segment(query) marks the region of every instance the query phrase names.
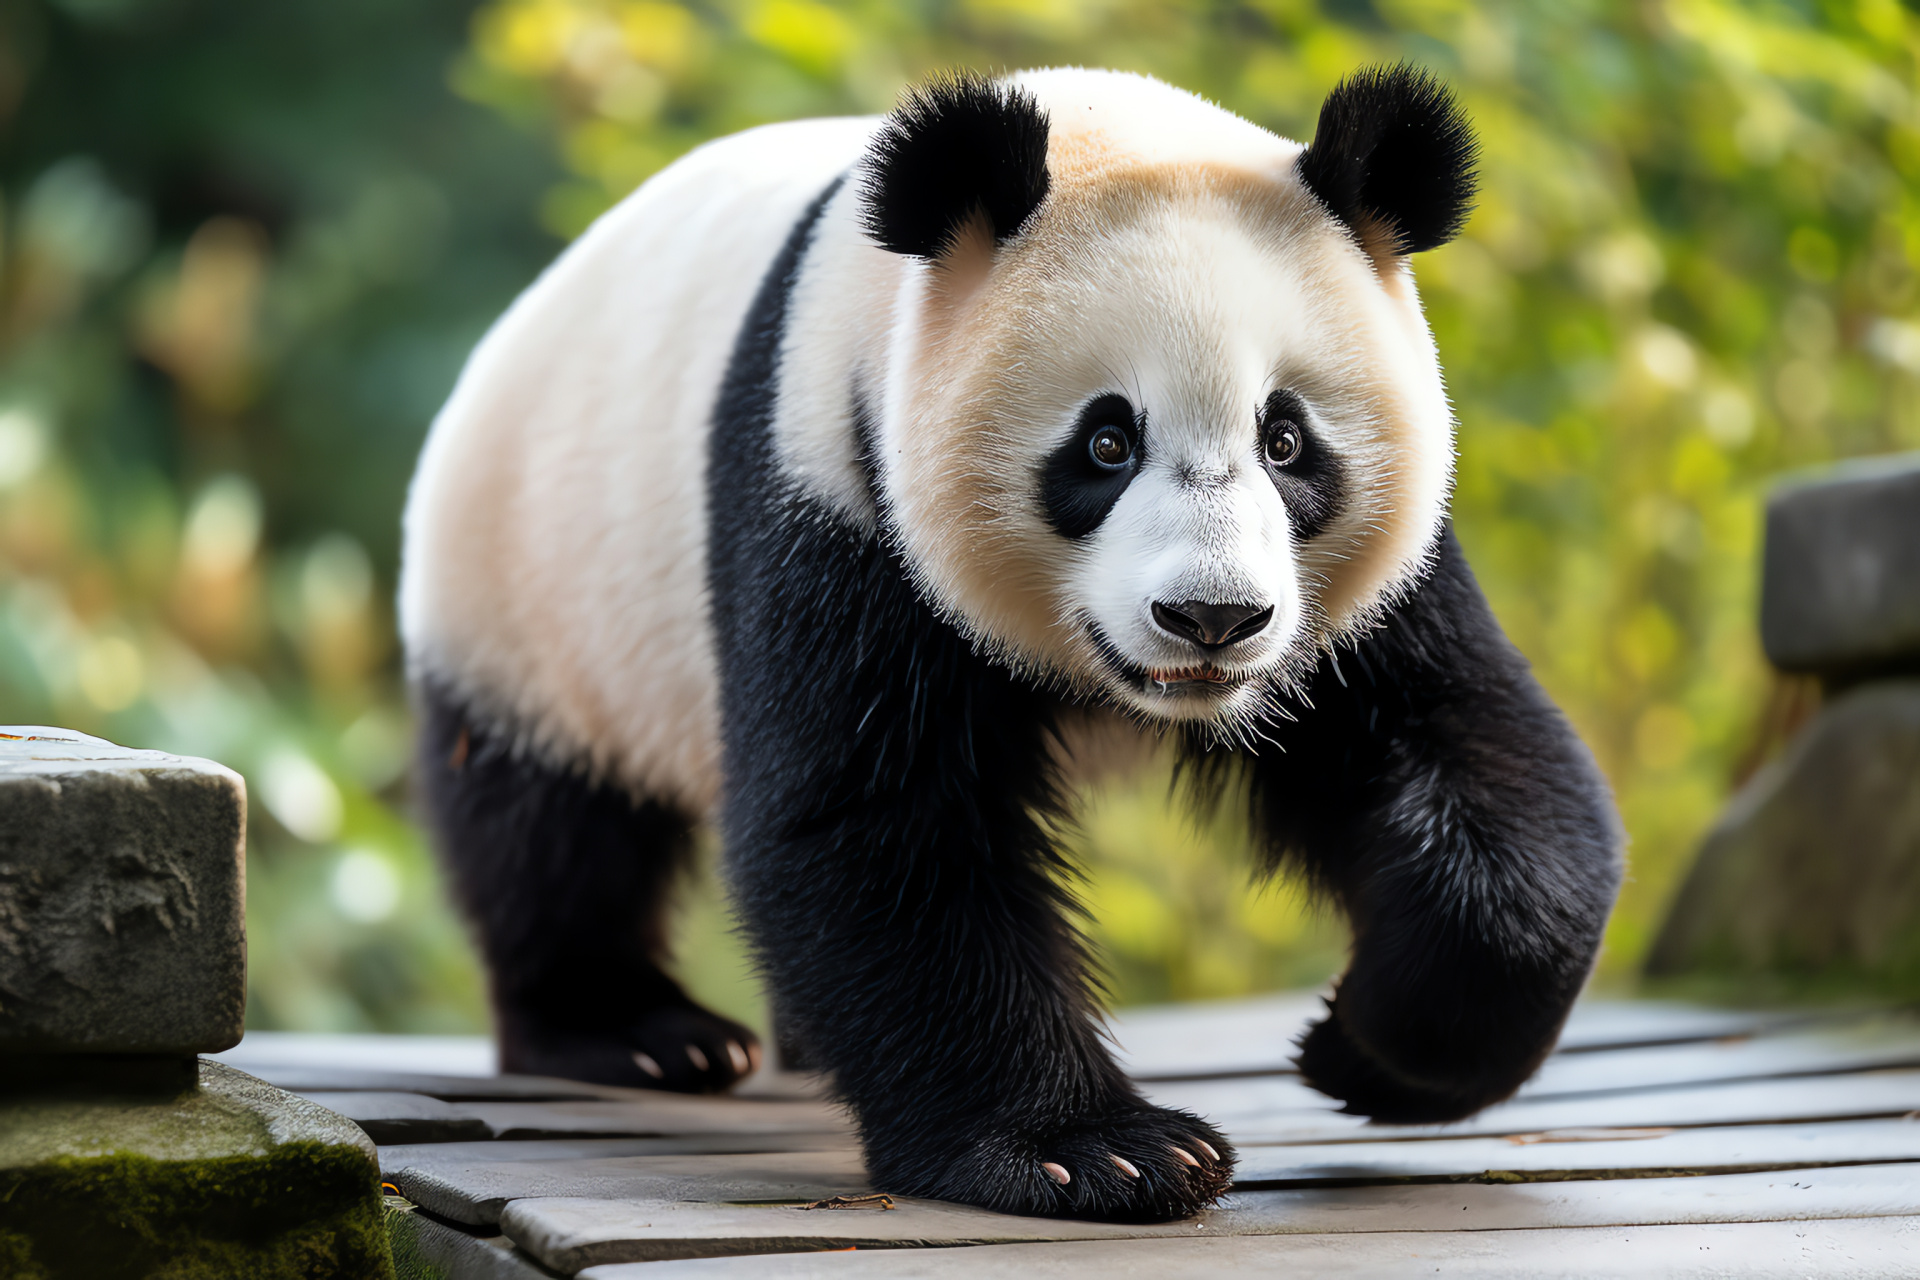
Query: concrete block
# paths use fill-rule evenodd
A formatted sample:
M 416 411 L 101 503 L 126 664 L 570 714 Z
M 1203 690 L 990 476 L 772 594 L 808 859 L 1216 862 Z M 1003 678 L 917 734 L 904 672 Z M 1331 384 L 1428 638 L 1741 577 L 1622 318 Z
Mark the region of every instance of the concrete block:
M 238 773 L 209 761 L 129 749 L 68 730 L 0 726 L 0 1053 L 190 1054 L 228 1049 L 241 1038 L 245 997 L 244 867 L 245 787 Z
M 1787 484 L 1775 492 L 1768 504 L 1761 609 L 1761 635 L 1768 657 L 1784 671 L 1837 674 L 1920 661 L 1920 453 L 1889 458 L 1862 460 L 1838 467 L 1814 479 Z

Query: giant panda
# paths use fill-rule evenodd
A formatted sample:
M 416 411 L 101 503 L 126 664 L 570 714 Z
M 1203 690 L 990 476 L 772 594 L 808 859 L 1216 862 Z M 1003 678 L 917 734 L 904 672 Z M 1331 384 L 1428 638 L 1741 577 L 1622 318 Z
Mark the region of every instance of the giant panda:
M 1087 776 L 1161 753 L 1175 757 L 1199 802 L 1248 804 L 1260 858 L 1304 872 L 1352 921 L 1352 961 L 1297 1057 L 1308 1083 L 1379 1121 L 1447 1122 L 1509 1095 L 1542 1061 L 1591 967 L 1620 874 L 1618 824 L 1594 762 L 1495 623 L 1449 527 L 1453 419 L 1408 259 L 1453 237 L 1470 209 L 1476 144 L 1452 96 L 1424 71 L 1402 66 L 1359 71 L 1328 96 L 1306 148 L 1151 78 L 1081 69 L 933 80 L 884 118 L 808 120 L 759 128 L 694 150 L 596 222 L 511 308 L 477 347 L 427 439 L 406 509 L 400 616 L 420 721 L 419 790 L 488 966 L 505 1068 L 680 1091 L 725 1088 L 759 1063 L 753 1034 L 693 1002 L 665 972 L 664 899 L 701 823 L 718 827 L 732 893 L 783 1030 L 852 1110 L 876 1187 L 1022 1213 L 1149 1221 L 1194 1212 L 1228 1187 L 1235 1156 L 1217 1127 L 1144 1100 L 1104 1043 L 1059 833 Z

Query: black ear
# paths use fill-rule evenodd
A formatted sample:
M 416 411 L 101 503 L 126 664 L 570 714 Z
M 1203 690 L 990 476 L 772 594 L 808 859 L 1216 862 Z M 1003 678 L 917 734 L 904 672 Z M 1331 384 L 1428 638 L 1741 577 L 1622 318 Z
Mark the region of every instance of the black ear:
M 1451 92 L 1427 71 L 1403 63 L 1360 70 L 1334 88 L 1322 105 L 1313 141 L 1297 162 L 1300 177 L 1336 217 L 1367 242 L 1382 234 L 1393 253 L 1404 255 L 1435 248 L 1457 235 L 1472 208 L 1479 147 Z
M 984 211 L 997 243 L 1013 235 L 1046 195 L 1049 184 L 1046 162 L 1049 120 L 1028 91 L 967 74 L 938 79 L 908 92 L 868 147 L 861 187 L 864 227 L 879 244 L 893 252 L 932 259 L 945 251 L 957 230 L 978 210 Z

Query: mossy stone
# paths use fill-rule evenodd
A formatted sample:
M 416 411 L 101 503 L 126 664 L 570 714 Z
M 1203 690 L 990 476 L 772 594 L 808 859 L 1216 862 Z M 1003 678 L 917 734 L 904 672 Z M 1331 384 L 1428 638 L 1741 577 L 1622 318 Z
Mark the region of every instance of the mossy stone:
M 357 1127 L 323 1108 L 217 1063 L 202 1061 L 198 1086 L 168 1098 L 17 1095 L 0 1102 L 0 1275 L 28 1280 L 293 1280 L 390 1280 L 394 1272 L 383 1223 L 377 1159 L 371 1143 Z

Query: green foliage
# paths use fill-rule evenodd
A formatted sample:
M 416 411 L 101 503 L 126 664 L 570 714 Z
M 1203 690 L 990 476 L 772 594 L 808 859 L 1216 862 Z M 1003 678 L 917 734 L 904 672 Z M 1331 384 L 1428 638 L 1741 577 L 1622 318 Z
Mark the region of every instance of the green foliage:
M 459 2 L 246 4 L 233 0 L 93 0 L 60 5 L 0 0 L 0 571 L 0 721 L 63 723 L 132 744 L 216 757 L 240 769 L 249 780 L 250 1025 L 340 1029 L 473 1029 L 485 1015 L 474 963 L 417 833 L 396 809 L 408 747 L 390 611 L 401 497 L 422 432 L 472 342 L 556 248 L 529 217 L 530 195 L 557 176 L 545 146 L 446 89 L 446 64 L 465 36 L 469 6 Z
M 245 6 L 233 0 L 3 0 L 0 55 L 0 719 L 47 719 L 230 760 L 247 772 L 259 807 L 250 872 L 254 1015 L 262 1025 L 456 1027 L 478 1017 L 478 985 L 417 838 L 398 815 L 404 734 L 390 626 L 395 515 L 413 451 L 466 346 L 556 246 L 665 163 L 708 137 L 794 115 L 884 110 L 902 84 L 936 67 L 1080 63 L 1148 71 L 1303 140 L 1325 91 L 1362 62 L 1410 56 L 1454 83 L 1485 142 L 1482 200 L 1461 241 L 1419 259 L 1416 268 L 1461 422 L 1456 512 L 1461 535 L 1503 621 L 1614 780 L 1631 840 L 1631 878 L 1610 934 L 1604 973 L 1631 973 L 1705 824 L 1757 751 L 1770 681 L 1754 636 L 1758 502 L 1773 474 L 1835 457 L 1920 446 L 1920 114 L 1915 104 L 1916 19 L 1894 1 L 1537 3 L 1508 0 L 490 0 Z M 1077 836 L 1119 999 L 1203 996 L 1322 977 L 1338 964 L 1339 932 L 1282 885 L 1252 897 L 1231 823 L 1187 827 L 1163 814 L 1164 780 L 1100 797 Z M 751 999 L 709 893 L 687 943 L 739 1002 Z

